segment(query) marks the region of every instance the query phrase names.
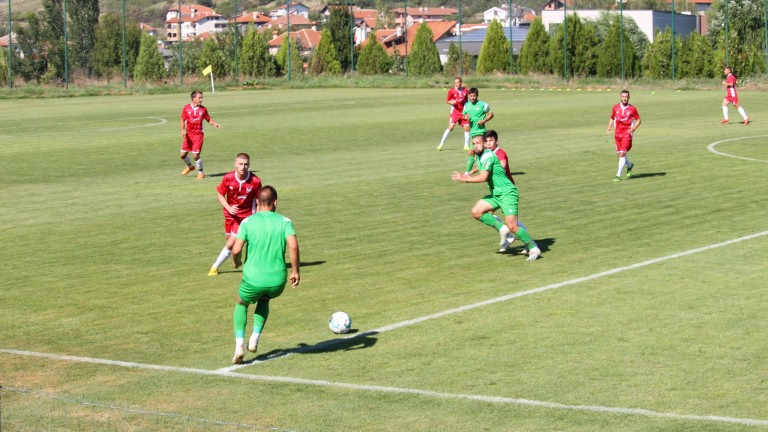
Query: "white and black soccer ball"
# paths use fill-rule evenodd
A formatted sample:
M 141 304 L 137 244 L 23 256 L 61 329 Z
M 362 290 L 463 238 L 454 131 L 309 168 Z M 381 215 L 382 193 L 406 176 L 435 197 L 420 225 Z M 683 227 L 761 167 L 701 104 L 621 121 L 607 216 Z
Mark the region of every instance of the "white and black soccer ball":
M 351 317 L 347 313 L 339 311 L 333 314 L 328 321 L 328 324 L 331 331 L 336 334 L 344 334 L 349 332 L 351 328 L 352 322 Z

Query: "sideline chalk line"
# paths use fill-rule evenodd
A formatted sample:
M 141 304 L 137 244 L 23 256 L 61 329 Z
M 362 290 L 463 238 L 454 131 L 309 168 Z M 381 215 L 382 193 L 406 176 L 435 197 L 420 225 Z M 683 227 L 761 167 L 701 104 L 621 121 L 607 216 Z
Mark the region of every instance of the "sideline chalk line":
M 416 395 L 434 398 L 468 400 L 500 404 L 519 405 L 566 410 L 621 414 L 673 419 L 740 424 L 754 426 L 768 426 L 768 420 L 708 415 L 683 414 L 669 413 L 637 408 L 625 408 L 589 405 L 573 405 L 527 399 L 465 394 L 459 394 L 395 387 L 355 384 L 322 380 L 314 380 L 286 377 L 244 374 L 231 371 L 232 367 L 215 370 L 157 365 L 86 357 L 52 354 L 0 348 L 0 353 L 123 367 L 158 371 L 177 372 L 269 382 L 340 388 L 355 390 Z M 465 311 L 525 296 L 604 277 L 626 271 L 718 248 L 768 235 L 768 230 L 718 243 L 621 267 L 579 278 L 507 295 L 382 327 L 356 335 L 331 341 L 344 341 L 381 332 L 390 331 L 440 317 Z
M 465 394 L 458 394 L 388 386 L 363 385 L 322 380 L 315 380 L 285 377 L 244 374 L 233 372 L 157 365 L 74 356 L 40 353 L 26 351 L 6 349 L 0 349 L 2 353 L 45 358 L 124 367 L 128 368 L 160 371 L 190 373 L 209 376 L 243 379 L 266 382 L 339 388 L 352 390 L 413 395 L 442 399 L 466 400 L 489 403 L 527 406 L 576 411 L 619 414 L 685 420 L 739 424 L 754 426 L 768 426 L 768 420 L 708 415 L 683 414 L 669 413 L 637 408 L 625 408 L 590 405 L 573 405 L 527 399 Z
M 583 282 L 596 279 L 626 271 L 635 269 L 697 253 L 768 235 L 768 231 L 761 232 L 698 248 L 617 268 L 570 280 L 510 294 L 459 307 L 378 328 L 361 333 L 327 341 L 309 347 L 297 348 L 263 360 L 250 361 L 240 365 L 232 365 L 219 370 L 225 372 L 232 371 L 255 364 L 259 364 L 273 359 L 326 348 L 331 345 L 346 342 L 352 339 L 363 338 L 375 334 L 394 330 L 450 315 L 526 296 L 577 284 Z

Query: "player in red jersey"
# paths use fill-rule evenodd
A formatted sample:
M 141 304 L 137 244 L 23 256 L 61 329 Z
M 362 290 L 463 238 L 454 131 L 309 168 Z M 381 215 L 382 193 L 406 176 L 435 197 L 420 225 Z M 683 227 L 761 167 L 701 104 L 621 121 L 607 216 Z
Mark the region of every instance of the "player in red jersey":
M 744 126 L 749 124 L 749 119 L 744 109 L 740 106 L 736 87 L 737 81 L 737 77 L 734 75 L 730 66 L 725 66 L 724 70 L 725 78 L 722 84 L 726 87 L 726 95 L 723 101 L 722 106 L 723 115 L 724 119 L 720 123 L 729 123 L 729 118 L 728 105 L 732 103 L 742 117 Z
M 446 99 L 446 103 L 452 107 L 449 118 L 449 124 L 447 128 L 444 132 L 440 143 L 437 147 L 437 151 L 442 149 L 446 140 L 456 124 L 464 128 L 464 150 L 470 150 L 469 143 L 470 138 L 469 133 L 469 122 L 463 118 L 462 113 L 464 106 L 468 98 L 468 89 L 462 86 L 462 77 L 456 77 L 454 81 L 454 87 L 449 90 Z
M 209 272 L 209 276 L 218 276 L 218 268 L 232 254 L 232 250 L 240 224 L 244 220 L 256 211 L 257 204 L 255 199 L 261 189 L 261 179 L 249 171 L 250 163 L 250 156 L 245 153 L 239 153 L 234 161 L 235 171 L 226 174 L 217 188 L 218 199 L 223 209 L 225 224 L 225 233 L 227 240 L 225 245 Z M 240 254 L 234 254 L 233 261 L 235 268 L 241 266 Z
M 641 121 L 638 111 L 633 105 L 629 104 L 630 94 L 628 90 L 621 90 L 620 97 L 621 102 L 613 106 L 612 111 L 607 130 L 609 134 L 612 128 L 615 124 L 615 140 L 616 152 L 619 160 L 617 173 L 613 180 L 620 181 L 623 170 L 626 166 L 627 172 L 627 178 L 631 178 L 634 165 L 627 157 L 627 153 L 631 150 L 632 146 L 633 134 L 640 125 Z
M 185 162 L 186 168 L 182 171 L 182 175 L 186 175 L 196 168 L 191 163 L 188 157 L 188 153 L 192 153 L 198 173 L 197 179 L 204 179 L 203 166 L 200 156 L 203 144 L 204 136 L 203 126 L 202 122 L 205 120 L 218 129 L 222 126 L 211 119 L 207 110 L 202 104 L 203 96 L 202 91 L 192 91 L 191 96 L 192 102 L 184 107 L 181 114 L 181 131 L 182 141 L 180 158 Z

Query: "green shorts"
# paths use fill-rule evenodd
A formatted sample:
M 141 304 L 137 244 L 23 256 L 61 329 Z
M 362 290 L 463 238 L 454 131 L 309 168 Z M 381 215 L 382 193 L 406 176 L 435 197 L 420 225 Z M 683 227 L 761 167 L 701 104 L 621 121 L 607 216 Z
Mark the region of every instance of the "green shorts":
M 483 200 L 492 206 L 493 210 L 500 209 L 507 216 L 514 216 L 518 215 L 518 194 L 516 190 L 500 196 L 489 195 L 483 198 Z
M 285 283 L 279 286 L 267 287 L 255 287 L 242 281 L 240 288 L 239 286 L 238 294 L 241 300 L 246 303 L 251 304 L 256 303 L 261 298 L 265 296 L 270 299 L 276 298 L 281 295 L 285 287 Z

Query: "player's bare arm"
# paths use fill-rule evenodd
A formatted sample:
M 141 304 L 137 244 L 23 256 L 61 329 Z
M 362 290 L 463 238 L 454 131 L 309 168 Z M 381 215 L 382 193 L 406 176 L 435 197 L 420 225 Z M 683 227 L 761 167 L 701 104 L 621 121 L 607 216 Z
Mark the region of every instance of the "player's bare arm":
M 631 134 L 639 127 L 641 123 L 641 119 L 639 117 L 635 122 L 634 120 L 632 127 L 630 128 L 630 132 Z
M 453 172 L 451 179 L 454 181 L 458 181 L 468 183 L 481 183 L 486 182 L 487 178 L 489 174 L 489 171 L 481 171 L 476 175 L 470 176 L 466 176 L 457 172 Z
M 494 115 L 492 111 L 488 111 L 488 112 L 484 118 L 483 120 L 478 121 L 478 125 L 484 125 L 494 117 Z
M 291 263 L 292 268 L 291 273 L 288 278 L 290 282 L 292 287 L 297 287 L 300 282 L 300 253 L 297 239 L 296 235 L 290 235 L 286 240 L 287 245 L 289 250 L 289 255 Z
M 220 193 L 217 193 L 217 196 L 218 200 L 222 206 L 228 213 L 232 215 L 236 215 L 239 209 L 237 205 L 233 206 L 230 206 L 227 201 L 226 197 Z

